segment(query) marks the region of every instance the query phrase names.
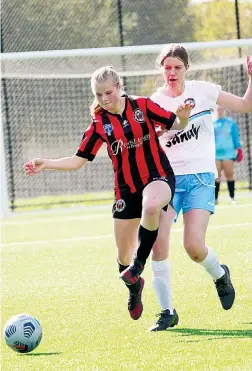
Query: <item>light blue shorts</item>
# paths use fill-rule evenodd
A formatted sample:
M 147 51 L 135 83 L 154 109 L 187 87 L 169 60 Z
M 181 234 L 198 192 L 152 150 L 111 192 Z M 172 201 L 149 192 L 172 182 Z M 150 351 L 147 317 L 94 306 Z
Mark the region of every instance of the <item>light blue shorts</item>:
M 176 211 L 176 220 L 182 208 L 183 215 L 184 214 L 193 209 L 199 209 L 208 210 L 212 214 L 214 213 L 215 203 L 215 173 L 196 173 L 198 174 L 178 175 L 176 177 L 176 185 L 174 197 L 172 201 L 172 205 Z

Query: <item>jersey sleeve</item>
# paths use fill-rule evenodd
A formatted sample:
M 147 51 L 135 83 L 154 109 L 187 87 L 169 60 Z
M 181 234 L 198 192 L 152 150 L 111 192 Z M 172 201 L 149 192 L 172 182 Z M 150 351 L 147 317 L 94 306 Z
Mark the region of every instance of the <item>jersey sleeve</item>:
M 96 126 L 95 122 L 92 122 L 84 133 L 81 143 L 76 153 L 76 156 L 88 159 L 89 161 L 93 161 L 98 151 L 102 145 L 103 141 L 100 136 L 96 131 Z
M 241 146 L 239 130 L 238 126 L 236 122 L 232 120 L 231 133 L 234 145 L 234 148 L 237 149 L 243 147 Z
M 209 109 L 215 109 L 217 106 L 217 101 L 221 90 L 221 86 L 216 84 L 204 81 L 195 81 L 197 88 L 197 95 L 203 97 L 203 100 Z
M 160 125 L 162 128 L 170 130 L 176 118 L 176 116 L 173 112 L 165 110 L 166 109 L 161 108 L 158 104 L 154 102 L 149 98 L 146 99 L 147 114 L 148 118 L 149 118 L 155 121 L 155 125 Z

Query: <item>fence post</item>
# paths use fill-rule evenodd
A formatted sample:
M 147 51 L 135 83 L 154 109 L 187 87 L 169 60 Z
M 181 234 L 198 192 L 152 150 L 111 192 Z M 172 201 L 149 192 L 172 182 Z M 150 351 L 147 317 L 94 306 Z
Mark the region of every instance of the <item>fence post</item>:
M 6 150 L 8 151 L 9 167 L 9 173 L 7 178 L 6 173 L 6 164 L 4 158 L 3 161 L 4 169 L 5 175 L 0 174 L 2 176 L 9 180 L 9 191 L 11 206 L 10 206 L 12 211 L 14 211 L 15 207 L 15 189 L 14 180 L 13 157 L 12 149 L 11 134 L 11 128 L 9 114 L 9 107 L 7 87 L 6 80 L 4 77 L 2 80 L 2 88 L 3 104 L 5 108 L 5 116 L 7 131 L 8 147 Z M 4 45 L 3 34 L 2 23 L 1 25 L 1 53 L 4 53 Z M 4 132 L 2 123 L 2 119 L 1 121 L 1 129 L 3 137 L 3 144 L 4 142 Z M 5 155 L 4 146 L 2 146 L 3 150 L 3 155 Z M 4 69 L 3 65 L 2 67 L 2 71 Z M 7 191 L 7 184 L 6 186 L 6 193 Z
M 122 7 L 121 0 L 117 0 L 117 4 L 118 20 L 119 34 L 120 44 L 123 48 L 124 44 L 123 25 L 123 21 Z M 122 55 L 121 59 L 122 63 L 122 67 L 123 71 L 126 71 L 126 61 L 124 56 Z M 127 80 L 125 76 L 123 79 L 125 90 L 127 90 Z

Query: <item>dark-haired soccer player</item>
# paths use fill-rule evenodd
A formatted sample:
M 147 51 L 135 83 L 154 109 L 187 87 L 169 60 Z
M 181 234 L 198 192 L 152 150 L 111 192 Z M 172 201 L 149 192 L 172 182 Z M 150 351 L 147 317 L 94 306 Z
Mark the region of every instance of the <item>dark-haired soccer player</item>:
M 84 133 L 82 141 L 75 155 L 71 157 L 56 159 L 43 159 L 37 158 L 25 163 L 24 168 L 27 175 L 34 175 L 45 169 L 62 170 L 76 170 L 80 168 L 88 161 L 92 161 L 103 143 L 107 145 L 108 154 L 112 162 L 114 170 L 115 200 L 113 207 L 114 231 L 118 255 L 119 272 L 126 271 L 133 258 L 135 252 L 138 247 L 134 262 L 140 274 L 159 232 L 164 233 L 166 226 L 164 222 L 167 208 L 173 196 L 175 185 L 174 174 L 166 155 L 160 145 L 155 129 L 155 125 L 160 124 L 161 128 L 182 130 L 187 124 L 191 109 L 190 105 L 186 104 L 180 105 L 175 114 L 165 110 L 151 100 L 143 97 L 135 98 L 122 94 L 122 82 L 118 74 L 112 66 L 106 66 L 94 72 L 91 79 L 91 86 L 95 99 L 91 108 L 92 122 Z M 130 293 L 128 307 L 131 317 L 136 320 L 140 317 L 143 309 L 141 298 L 144 280 L 138 277 L 132 282 L 126 282 Z
M 158 57 L 157 63 L 163 74 L 164 84 L 150 98 L 164 108 L 175 112 L 178 106 L 189 101 L 193 106 L 187 127 L 183 131 L 171 130 L 160 137 L 160 142 L 168 157 L 175 174 L 176 182 L 176 187 L 172 205 L 166 212 L 166 234 L 157 240 L 157 245 L 154 244 L 151 265 L 153 273 L 153 286 L 161 308 L 160 316 L 157 322 L 150 330 L 155 331 L 162 331 L 174 326 L 178 321 L 178 315 L 172 305 L 172 300 L 169 259 L 168 260 L 169 251 L 170 233 L 174 218 L 176 218 L 182 209 L 184 234 L 183 241 L 185 250 L 191 259 L 202 266 L 214 281 L 221 304 L 224 310 L 229 310 L 235 301 L 235 291 L 231 281 L 229 269 L 226 265 L 220 263 L 213 249 L 206 245 L 205 238 L 210 215 L 214 213 L 215 201 L 215 178 L 216 174 L 214 132 L 214 126 L 211 111 L 217 104 L 243 113 L 252 111 L 252 59 L 247 56 L 247 68 L 249 79 L 247 91 L 242 97 L 223 91 L 219 85 L 204 81 L 187 80 L 186 75 L 190 65 L 187 51 L 182 45 L 172 44 L 165 47 Z

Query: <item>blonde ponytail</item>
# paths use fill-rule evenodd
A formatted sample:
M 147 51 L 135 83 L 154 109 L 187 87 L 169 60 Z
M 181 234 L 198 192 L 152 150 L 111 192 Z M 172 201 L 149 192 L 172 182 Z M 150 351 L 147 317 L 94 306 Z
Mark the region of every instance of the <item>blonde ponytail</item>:
M 93 117 L 95 115 L 100 113 L 102 109 L 102 108 L 97 101 L 96 98 L 95 98 L 90 107 L 89 106 L 91 116 Z

